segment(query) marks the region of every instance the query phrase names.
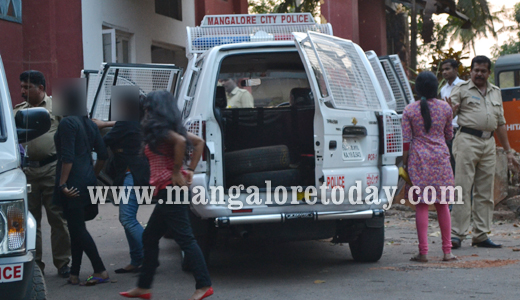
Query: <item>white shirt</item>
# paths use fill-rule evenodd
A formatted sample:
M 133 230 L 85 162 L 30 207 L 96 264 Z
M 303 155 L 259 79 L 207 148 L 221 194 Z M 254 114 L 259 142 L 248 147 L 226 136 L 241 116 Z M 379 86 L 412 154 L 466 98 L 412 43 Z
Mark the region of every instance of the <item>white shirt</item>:
M 458 77 L 456 77 L 456 78 L 452 83 L 451 85 L 447 82 L 442 88 L 440 92 L 440 93 L 442 100 L 450 96 L 452 90 L 458 83 L 463 82 L 465 82 Z M 457 124 L 458 116 L 457 116 L 453 119 L 452 124 L 454 128 L 458 128 L 460 126 Z

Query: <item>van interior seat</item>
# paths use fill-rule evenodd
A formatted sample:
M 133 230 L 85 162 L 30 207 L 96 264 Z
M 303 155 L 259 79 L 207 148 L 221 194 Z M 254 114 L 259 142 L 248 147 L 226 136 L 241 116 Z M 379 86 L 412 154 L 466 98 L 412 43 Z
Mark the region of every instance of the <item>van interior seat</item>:
M 290 92 L 291 101 L 291 105 L 298 106 L 300 106 L 313 105 L 314 101 L 311 90 L 310 88 L 292 88 Z

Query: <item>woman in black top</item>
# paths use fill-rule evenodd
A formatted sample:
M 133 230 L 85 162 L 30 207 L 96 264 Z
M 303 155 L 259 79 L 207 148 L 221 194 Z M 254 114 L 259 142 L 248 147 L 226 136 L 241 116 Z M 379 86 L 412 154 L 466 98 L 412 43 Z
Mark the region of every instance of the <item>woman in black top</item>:
M 56 171 L 56 178 L 55 201 L 63 207 L 64 215 L 67 221 L 71 243 L 72 260 L 70 277 L 68 281 L 71 284 L 79 284 L 79 274 L 82 256 L 84 251 L 92 263 L 94 274 L 88 278 L 86 284 L 91 285 L 110 281 L 105 267 L 100 257 L 95 243 L 85 225 L 85 221 L 94 217 L 97 212 L 92 216 L 87 216 L 93 210 L 97 209 L 97 205 L 92 207 L 87 186 L 97 186 L 96 176 L 99 172 L 108 156 L 108 154 L 97 126 L 85 116 L 86 114 L 82 99 L 78 92 L 72 88 L 63 93 L 62 99 L 56 101 L 61 107 L 62 113 L 67 116 L 60 123 L 54 138 L 58 160 Z M 92 162 L 92 149 L 97 153 L 96 166 Z
M 113 155 L 113 175 L 113 186 L 123 186 L 131 188 L 127 203 L 119 203 L 119 219 L 125 230 L 125 234 L 129 245 L 131 259 L 130 264 L 123 268 L 116 269 L 114 273 L 125 273 L 138 272 L 143 261 L 143 249 L 142 238 L 144 229 L 137 219 L 137 212 L 139 208 L 139 203 L 135 192 L 134 187 L 148 186 L 149 182 L 150 172 L 148 162 L 141 150 L 142 144 L 142 138 L 141 127 L 139 121 L 144 114 L 142 107 L 144 96 L 139 99 L 132 94 L 128 94 L 117 101 L 119 112 L 124 117 L 115 122 L 105 122 L 98 120 L 93 120 L 100 129 L 105 127 L 114 126 L 103 138 L 106 146 L 111 148 Z M 134 113 L 134 109 L 139 111 Z

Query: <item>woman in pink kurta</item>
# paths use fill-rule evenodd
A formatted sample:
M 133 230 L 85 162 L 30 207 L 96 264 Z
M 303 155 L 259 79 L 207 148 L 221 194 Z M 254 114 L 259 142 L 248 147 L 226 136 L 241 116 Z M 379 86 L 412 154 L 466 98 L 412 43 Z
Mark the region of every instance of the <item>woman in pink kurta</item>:
M 427 262 L 428 242 L 427 236 L 428 224 L 428 204 L 435 204 L 442 236 L 442 246 L 445 261 L 457 259 L 451 253 L 451 222 L 448 204 L 450 200 L 449 194 L 440 187 L 452 187 L 454 183 L 454 177 L 450 163 L 450 156 L 446 141 L 453 139 L 452 120 L 452 109 L 446 102 L 435 99 L 438 87 L 438 80 L 432 72 L 421 72 L 417 78 L 416 83 L 416 90 L 422 100 L 414 102 L 406 107 L 403 113 L 402 122 L 404 147 L 403 162 L 416 192 L 412 191 L 412 199 L 419 202 L 416 206 L 416 221 L 419 243 L 419 254 L 413 257 L 413 261 Z M 441 201 L 442 193 L 446 194 L 446 201 Z M 411 187 L 407 186 L 405 192 L 408 196 Z M 430 187 L 425 196 L 423 192 L 426 187 Z

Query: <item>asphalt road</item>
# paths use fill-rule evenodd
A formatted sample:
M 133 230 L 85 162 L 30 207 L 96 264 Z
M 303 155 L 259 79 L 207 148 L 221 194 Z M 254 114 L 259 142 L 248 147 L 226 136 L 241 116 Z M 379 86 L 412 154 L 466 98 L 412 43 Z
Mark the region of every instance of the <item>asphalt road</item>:
M 511 223 L 494 223 L 492 240 L 505 244 L 503 249 L 487 249 L 471 247 L 469 240 L 464 241 L 462 248 L 453 252 L 462 259 L 458 262 L 442 262 L 441 240 L 438 234 L 439 230 L 436 220 L 430 220 L 430 263 L 413 263 L 409 259 L 417 250 L 417 241 L 414 220 L 401 214 L 386 217 L 386 245 L 382 259 L 376 263 L 359 263 L 353 262 L 348 245 L 333 245 L 326 241 L 293 242 L 274 245 L 250 241 L 233 241 L 221 246 L 213 252 L 209 268 L 215 292 L 209 299 L 430 299 L 520 299 L 520 253 L 512 250 L 520 247 L 520 228 Z M 88 222 L 88 228 L 95 240 L 104 262 L 114 282 L 90 287 L 71 286 L 66 284 L 66 280 L 58 277 L 50 256 L 50 228 L 45 220 L 42 228 L 44 239 L 44 260 L 47 264 L 45 276 L 49 300 L 122 299 L 117 293 L 135 287 L 137 278 L 135 274 L 114 274 L 114 270 L 129 263 L 128 247 L 123 229 L 118 220 L 118 208 L 109 204 L 100 207 L 100 214 L 95 220 Z M 160 245 L 160 264 L 155 279 L 153 289 L 153 299 L 188 299 L 194 289 L 194 280 L 191 274 L 183 272 L 180 267 L 180 250 L 173 240 L 162 239 Z M 80 279 L 85 280 L 92 271 L 89 259 L 84 255 Z M 138 219 L 145 224 L 152 210 L 152 206 L 142 206 L 139 212 Z

